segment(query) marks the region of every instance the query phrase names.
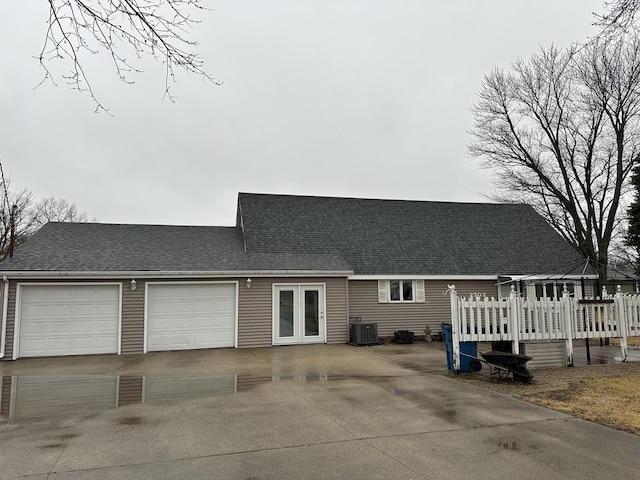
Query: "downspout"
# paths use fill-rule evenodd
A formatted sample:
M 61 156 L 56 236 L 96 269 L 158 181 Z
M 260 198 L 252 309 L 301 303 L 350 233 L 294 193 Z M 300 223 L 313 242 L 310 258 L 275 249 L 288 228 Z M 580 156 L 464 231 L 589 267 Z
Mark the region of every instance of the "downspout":
M 6 275 L 2 277 L 3 283 L 3 287 L 2 291 L 3 295 L 2 320 L 0 339 L 0 359 L 4 358 L 5 354 L 6 333 L 6 329 L 8 308 L 9 286 L 9 281 Z

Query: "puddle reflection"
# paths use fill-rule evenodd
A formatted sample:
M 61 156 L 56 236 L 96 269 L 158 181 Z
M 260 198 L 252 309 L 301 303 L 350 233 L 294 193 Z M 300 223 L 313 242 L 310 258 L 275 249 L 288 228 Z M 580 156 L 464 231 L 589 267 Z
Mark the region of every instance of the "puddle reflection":
M 0 417 L 11 420 L 60 417 L 93 413 L 132 404 L 173 405 L 186 401 L 232 394 L 248 390 L 262 384 L 278 381 L 291 380 L 304 382 L 311 381 L 328 381 L 328 375 L 277 376 L 252 376 L 234 375 L 200 376 L 111 376 L 89 375 L 31 375 L 3 376 L 0 385 Z

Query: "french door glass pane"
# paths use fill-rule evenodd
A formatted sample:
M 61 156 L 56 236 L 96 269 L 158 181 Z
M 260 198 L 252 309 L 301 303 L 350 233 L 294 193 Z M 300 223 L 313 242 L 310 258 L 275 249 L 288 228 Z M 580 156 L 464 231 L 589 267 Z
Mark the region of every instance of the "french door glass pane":
M 319 335 L 319 292 L 316 290 L 305 290 L 304 293 L 305 328 L 305 336 L 315 336 Z
M 291 290 L 283 290 L 279 292 L 279 337 L 292 337 L 294 334 L 294 292 Z

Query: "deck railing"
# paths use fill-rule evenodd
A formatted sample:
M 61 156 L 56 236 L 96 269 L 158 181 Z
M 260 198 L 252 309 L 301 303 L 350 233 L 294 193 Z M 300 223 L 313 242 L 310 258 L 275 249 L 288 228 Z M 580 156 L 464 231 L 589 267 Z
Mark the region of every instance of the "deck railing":
M 640 336 L 640 295 L 623 294 L 619 288 L 615 295 L 605 295 L 600 299 L 577 299 L 571 296 L 565 287 L 561 298 L 526 299 L 518 295 L 513 287 L 510 296 L 506 298 L 497 298 L 476 294 L 469 297 L 458 297 L 455 286 L 450 284 L 452 333 L 453 339 L 454 369 L 459 371 L 459 343 L 479 341 L 483 342 L 504 341 L 513 342 L 513 353 L 519 353 L 519 343 L 523 341 L 566 341 L 567 365 L 573 365 L 573 347 L 572 343 L 574 339 L 609 338 L 619 338 L 622 358 L 625 362 L 627 355 L 627 336 Z

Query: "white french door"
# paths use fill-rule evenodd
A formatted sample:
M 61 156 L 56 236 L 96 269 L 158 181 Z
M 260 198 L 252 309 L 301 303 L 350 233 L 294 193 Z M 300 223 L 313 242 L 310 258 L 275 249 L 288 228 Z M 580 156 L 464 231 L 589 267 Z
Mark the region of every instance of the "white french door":
M 324 343 L 326 338 L 325 307 L 325 287 L 321 284 L 298 284 L 294 285 L 274 285 L 273 302 L 273 344 Z

